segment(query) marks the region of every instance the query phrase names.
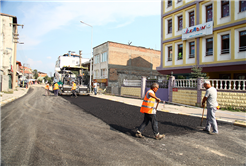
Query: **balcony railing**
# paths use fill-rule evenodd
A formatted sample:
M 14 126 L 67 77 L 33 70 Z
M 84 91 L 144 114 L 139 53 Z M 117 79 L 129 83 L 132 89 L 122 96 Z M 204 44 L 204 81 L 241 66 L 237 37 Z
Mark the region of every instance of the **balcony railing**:
M 194 58 L 195 56 L 195 54 L 189 54 L 189 58 Z
M 239 52 L 244 51 L 246 51 L 246 46 L 241 46 L 243 47 L 239 47 Z
M 196 88 L 197 86 L 197 79 L 175 79 L 174 82 L 174 87 L 177 88 Z
M 206 54 L 206 56 L 212 56 L 213 55 L 213 51 L 207 51 Z
M 221 54 L 226 54 L 230 53 L 230 49 L 222 49 L 221 52 Z
M 172 58 L 170 57 L 168 57 L 168 61 L 172 61 Z
M 230 90 L 245 91 L 246 89 L 245 90 L 246 84 L 246 80 L 234 79 L 208 79 L 210 82 L 212 87 L 213 87 L 219 90 Z

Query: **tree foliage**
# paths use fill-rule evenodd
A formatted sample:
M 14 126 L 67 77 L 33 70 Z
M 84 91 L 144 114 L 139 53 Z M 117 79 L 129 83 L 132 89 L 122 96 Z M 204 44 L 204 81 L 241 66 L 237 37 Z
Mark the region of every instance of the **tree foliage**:
M 190 70 L 192 70 L 191 74 L 191 78 L 197 78 L 201 77 L 208 78 L 206 73 L 202 73 L 202 68 L 197 66 L 195 66 Z
M 38 77 L 38 72 L 35 68 L 33 71 L 33 75 L 36 80 Z

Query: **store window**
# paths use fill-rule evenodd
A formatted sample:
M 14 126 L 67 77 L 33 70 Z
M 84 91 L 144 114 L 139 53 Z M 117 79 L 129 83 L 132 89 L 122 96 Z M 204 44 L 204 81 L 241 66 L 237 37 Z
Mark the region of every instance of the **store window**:
M 184 59 L 183 58 L 183 44 L 179 44 L 178 47 L 178 60 Z
M 182 16 L 178 16 L 178 31 L 179 31 L 183 29 L 183 16 L 181 15 Z
M 221 47 L 222 47 L 221 50 L 221 54 L 228 54 L 230 51 L 230 38 L 229 34 L 225 35 L 222 35 L 221 38 L 221 44 L 222 42 Z
M 168 48 L 168 61 L 172 61 L 172 46 L 171 46 L 169 47 Z
M 207 6 L 206 7 L 206 22 L 212 21 L 213 19 L 213 11 L 212 4 Z
M 169 34 L 172 33 L 172 19 L 168 20 L 168 32 Z
M 240 31 L 239 34 L 239 50 L 240 52 L 245 51 L 246 51 L 246 31 Z
M 172 0 L 168 0 L 168 7 L 172 6 Z
M 221 17 L 225 17 L 229 16 L 229 0 L 225 0 L 227 1 L 221 1 Z
M 210 38 L 206 39 L 206 56 L 212 56 L 213 54 L 213 38 Z
M 193 11 L 189 13 L 189 27 L 195 26 L 194 25 L 194 11 Z
M 239 2 L 239 12 L 241 12 L 246 11 L 246 1 L 244 0 L 243 1 L 241 0 Z
M 195 56 L 195 42 L 190 42 L 189 45 L 189 58 L 194 58 Z

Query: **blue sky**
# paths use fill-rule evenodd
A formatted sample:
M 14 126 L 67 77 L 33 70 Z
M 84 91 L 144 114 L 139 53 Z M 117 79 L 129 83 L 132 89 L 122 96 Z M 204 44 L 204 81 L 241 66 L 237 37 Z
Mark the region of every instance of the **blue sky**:
M 24 44 L 18 44 L 17 49 L 17 60 L 29 65 L 32 69 L 48 73 L 50 76 L 50 72 L 54 73 L 55 63 L 58 57 L 69 51 L 74 51 L 78 54 L 80 49 L 82 50 L 84 58 L 90 58 L 91 48 L 91 27 L 85 25 L 80 23 L 80 20 L 93 26 L 93 47 L 101 44 L 107 41 L 111 41 L 126 44 L 131 40 L 133 46 L 140 46 L 160 50 L 161 26 L 161 0 L 155 0 L 89 0 L 65 1 L 61 0 L 53 1 L 36 0 L 14 1 L 9 0 L 7 1 L 1 1 L 1 13 L 13 15 L 17 17 L 18 24 L 24 24 L 24 28 L 18 27 L 19 38 L 19 42 L 24 42 Z

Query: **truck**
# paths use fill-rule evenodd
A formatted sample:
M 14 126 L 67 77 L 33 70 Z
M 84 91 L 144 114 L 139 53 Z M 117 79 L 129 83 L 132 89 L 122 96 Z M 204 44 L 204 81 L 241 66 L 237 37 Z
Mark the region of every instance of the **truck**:
M 89 85 L 86 84 L 86 81 L 84 77 L 83 79 L 83 72 L 84 70 L 88 70 L 88 68 L 86 67 L 81 66 L 81 59 L 83 62 L 83 60 L 80 55 L 73 54 L 67 53 L 69 54 L 64 54 L 63 56 L 59 56 L 57 62 L 56 62 L 54 78 L 55 78 L 55 82 L 57 82 L 59 87 L 58 94 L 61 95 L 70 95 L 72 94 L 71 90 L 72 86 L 72 81 L 74 81 L 75 82 L 77 87 L 75 91 L 77 94 L 78 95 L 90 95 Z M 75 74 L 76 72 L 77 74 L 77 75 Z

